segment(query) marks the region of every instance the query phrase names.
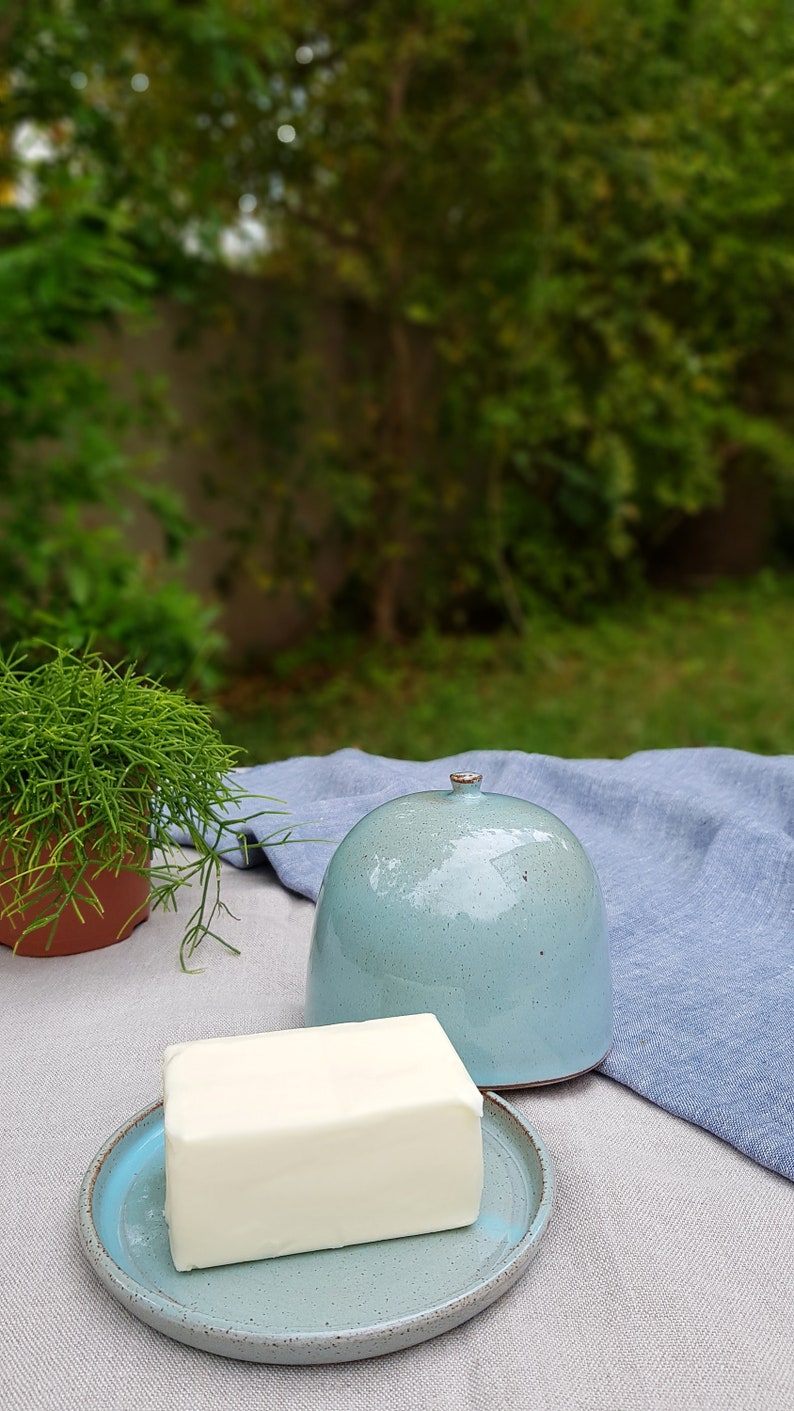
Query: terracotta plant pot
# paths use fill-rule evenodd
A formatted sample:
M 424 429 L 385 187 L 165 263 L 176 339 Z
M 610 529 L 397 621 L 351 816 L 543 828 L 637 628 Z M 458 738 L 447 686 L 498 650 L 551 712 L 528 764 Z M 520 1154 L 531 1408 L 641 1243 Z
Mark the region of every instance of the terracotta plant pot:
M 145 874 L 122 868 L 117 874 L 113 871 L 89 870 L 81 888 L 81 896 L 87 896 L 89 885 L 102 905 L 101 913 L 86 900 L 80 903 L 80 916 L 70 904 L 66 907 L 53 930 L 51 925 L 43 926 L 24 936 L 25 928 L 36 918 L 51 911 L 59 897 L 55 891 L 39 895 L 28 909 L 5 916 L 1 913 L 13 902 L 13 890 L 9 882 L 0 882 L 0 944 L 16 949 L 18 955 L 47 958 L 70 955 L 107 947 L 127 938 L 136 926 L 150 915 L 150 884 Z

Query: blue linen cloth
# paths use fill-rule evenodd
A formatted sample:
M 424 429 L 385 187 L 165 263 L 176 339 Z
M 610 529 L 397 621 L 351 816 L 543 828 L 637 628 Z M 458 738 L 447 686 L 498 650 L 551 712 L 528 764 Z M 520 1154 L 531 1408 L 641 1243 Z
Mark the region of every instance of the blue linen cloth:
M 241 867 L 269 859 L 284 885 L 315 900 L 332 849 L 364 814 L 390 799 L 414 791 L 449 788 L 450 771 L 482 771 L 484 790 L 526 798 L 552 811 L 570 827 L 587 849 L 601 880 L 610 928 L 615 1010 L 615 1044 L 600 1070 L 663 1108 L 718 1135 L 761 1164 L 794 1180 L 794 757 L 762 757 L 728 749 L 704 748 L 641 752 L 621 760 L 572 760 L 508 751 L 474 751 L 427 763 L 375 757 L 354 749 L 256 766 L 233 776 L 244 793 L 238 813 L 230 812 L 224 841 L 230 861 Z M 288 846 L 255 846 L 247 855 L 236 845 L 241 833 L 257 845 L 283 823 L 270 813 L 240 825 L 241 816 L 269 806 L 262 794 L 284 800 L 296 825 Z

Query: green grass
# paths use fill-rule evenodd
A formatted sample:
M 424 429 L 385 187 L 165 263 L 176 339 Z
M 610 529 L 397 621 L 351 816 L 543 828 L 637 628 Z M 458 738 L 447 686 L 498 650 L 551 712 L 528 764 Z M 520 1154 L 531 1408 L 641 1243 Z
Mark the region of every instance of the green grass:
M 794 752 L 794 578 L 765 574 L 750 583 L 729 584 L 695 597 L 653 594 L 640 603 L 629 602 L 585 625 L 548 618 L 536 623 L 524 640 L 511 635 L 444 637 L 429 634 L 413 644 L 392 648 L 334 640 L 279 657 L 270 672 L 235 681 L 221 703 L 219 724 L 226 741 L 245 747 L 251 762 L 328 752 L 347 745 L 394 757 L 430 758 L 477 748 L 503 748 L 573 757 L 621 757 L 639 749 L 717 745 L 769 754 Z

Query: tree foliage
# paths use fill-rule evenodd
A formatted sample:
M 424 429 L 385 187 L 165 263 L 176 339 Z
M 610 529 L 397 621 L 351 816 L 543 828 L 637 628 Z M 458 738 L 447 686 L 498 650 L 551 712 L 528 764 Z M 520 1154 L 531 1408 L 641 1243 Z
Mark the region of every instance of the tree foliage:
M 486 600 L 520 624 L 538 593 L 573 608 L 625 578 L 643 550 L 681 517 L 719 500 L 726 465 L 739 458 L 759 474 L 791 474 L 793 333 L 788 307 L 794 285 L 794 14 L 783 0 L 377 0 L 203 0 L 180 4 L 157 0 L 29 0 L 12 23 L 8 120 L 60 125 L 61 145 L 47 172 L 90 177 L 110 230 L 122 214 L 145 270 L 183 293 L 215 261 L 242 195 L 255 199 L 268 239 L 252 270 L 280 290 L 255 381 L 229 394 L 255 409 L 262 436 L 261 464 L 248 476 L 240 544 L 263 581 L 308 583 L 320 541 L 334 544 L 341 563 L 331 607 L 367 614 L 388 634 L 411 611 L 453 622 Z M 337 308 L 342 330 L 326 387 L 315 339 L 318 310 Z M 309 495 L 321 512 L 309 527 L 297 499 Z
M 222 640 L 213 625 L 215 610 L 182 585 L 180 572 L 186 543 L 193 531 L 178 497 L 158 473 L 158 455 L 130 452 L 130 441 L 148 428 L 159 439 L 167 432 L 169 414 L 161 378 L 144 377 L 126 398 L 113 390 L 106 357 L 92 339 L 96 330 L 151 318 L 158 277 L 143 255 L 133 222 L 121 202 L 108 203 L 101 175 L 83 161 L 73 167 L 58 149 L 60 141 L 69 146 L 61 118 L 47 130 L 54 149 L 32 191 L 24 186 L 31 174 L 9 149 L 15 123 L 5 124 L 7 203 L 0 206 L 0 639 L 4 647 L 36 635 L 65 647 L 100 646 L 111 658 L 131 657 L 154 674 L 174 682 L 209 683 L 216 678 L 212 662 Z M 135 525 L 144 513 L 153 520 L 163 549 L 143 554 L 134 547 Z M 17 183 L 22 183 L 23 201 L 15 201 Z

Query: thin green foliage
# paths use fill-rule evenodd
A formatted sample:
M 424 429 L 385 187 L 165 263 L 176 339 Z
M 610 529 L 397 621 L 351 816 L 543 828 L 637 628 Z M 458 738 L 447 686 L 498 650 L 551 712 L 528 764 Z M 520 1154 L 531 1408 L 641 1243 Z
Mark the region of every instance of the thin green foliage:
M 4 895 L 0 916 L 20 917 L 33 907 L 38 911 L 19 936 L 49 926 L 48 949 L 56 924 L 69 908 L 80 918 L 86 907 L 102 910 L 89 878 L 97 872 L 118 872 L 123 868 L 150 877 L 152 905 L 175 909 L 179 889 L 197 879 L 200 900 L 187 920 L 180 945 L 180 962 L 184 970 L 207 935 L 234 951 L 217 930 L 218 917 L 228 912 L 220 893 L 223 827 L 227 809 L 239 816 L 248 793 L 231 776 L 240 751 L 222 741 L 205 706 L 126 666 L 112 667 L 96 652 L 79 655 L 59 648 L 37 663 L 19 649 L 0 655 L 0 807 L 8 825 L 0 854 Z M 195 856 L 177 849 L 171 837 L 172 828 L 188 833 Z M 243 825 L 265 815 L 287 816 L 287 808 L 263 808 L 240 819 Z M 264 840 L 269 845 L 289 841 L 291 830 L 282 824 Z M 234 844 L 245 849 L 244 835 Z

